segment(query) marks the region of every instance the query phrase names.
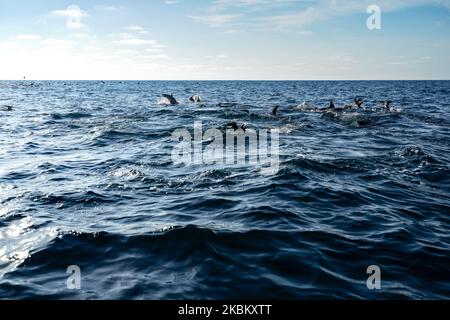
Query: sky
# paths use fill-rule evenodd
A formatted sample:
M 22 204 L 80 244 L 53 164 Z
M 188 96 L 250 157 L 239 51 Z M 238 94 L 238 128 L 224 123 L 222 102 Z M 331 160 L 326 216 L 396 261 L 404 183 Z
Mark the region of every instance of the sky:
M 0 79 L 11 80 L 26 78 L 38 80 L 305 80 L 450 79 L 450 0 L 182 0 L 136 0 L 132 1 L 110 0 L 89 1 L 79 0 L 67 1 L 57 0 L 0 0 Z M 376 5 L 380 10 L 380 29 L 369 29 L 367 23 L 374 12 L 367 12 L 368 5 Z

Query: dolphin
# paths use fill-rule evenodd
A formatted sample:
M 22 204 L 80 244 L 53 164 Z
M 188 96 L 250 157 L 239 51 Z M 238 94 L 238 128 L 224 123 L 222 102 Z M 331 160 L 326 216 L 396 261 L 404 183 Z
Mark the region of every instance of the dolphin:
M 163 94 L 162 97 L 168 100 L 169 104 L 172 105 L 177 105 L 178 103 L 176 99 L 174 98 L 172 94 L 171 95 L 167 94 Z
M 355 103 L 359 109 L 360 108 L 361 108 L 364 103 L 364 100 L 363 99 L 359 97 L 360 98 L 356 98 L 354 99 Z
M 349 108 L 351 108 L 351 106 L 337 107 L 335 105 L 332 99 L 331 100 L 330 98 L 328 107 L 320 109 L 319 111 L 325 112 L 325 114 L 331 114 L 335 115 L 339 112 L 340 113 Z
M 193 95 L 195 96 L 191 96 L 189 99 L 190 102 L 197 103 L 201 102 L 201 97 L 198 95 Z
M 384 101 L 380 102 L 383 103 L 385 109 L 390 110 L 390 104 L 393 102 L 389 100 L 388 101 Z
M 332 99 L 330 99 L 328 108 L 326 109 L 335 109 L 335 106 Z
M 229 123 L 224 127 L 228 128 L 231 127 L 232 129 L 236 131 L 237 130 L 241 129 L 245 132 L 247 128 L 243 123 L 240 127 L 239 127 L 237 123 L 235 122 L 231 122 Z
M 361 126 L 367 126 L 371 124 L 372 123 L 370 119 L 361 119 L 357 121 L 358 125 Z
M 235 130 L 238 130 L 239 128 L 236 122 L 231 122 L 229 123 L 224 127 L 228 128 L 230 127 Z
M 281 107 L 279 106 L 275 106 L 272 111 L 271 114 L 272 116 L 276 117 L 277 115 L 278 109 Z

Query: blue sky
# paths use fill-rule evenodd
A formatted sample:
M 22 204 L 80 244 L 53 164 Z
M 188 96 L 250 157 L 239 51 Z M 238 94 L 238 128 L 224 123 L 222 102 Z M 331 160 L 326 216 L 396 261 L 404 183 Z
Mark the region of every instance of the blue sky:
M 223 0 L 174 0 L 96 1 L 17 0 L 13 1 L 0 1 L 0 79 L 19 79 L 25 76 L 30 79 L 139 79 L 401 79 L 450 79 L 450 0 Z M 371 3 L 381 8 L 381 30 L 368 30 L 366 22 L 370 15 L 365 11 Z

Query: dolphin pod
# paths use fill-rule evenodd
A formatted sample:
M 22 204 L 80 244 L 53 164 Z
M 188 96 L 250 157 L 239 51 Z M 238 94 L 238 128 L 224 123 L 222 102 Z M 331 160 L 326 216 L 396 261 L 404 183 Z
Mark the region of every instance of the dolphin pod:
M 364 104 L 364 100 L 361 96 L 354 98 L 354 105 L 345 105 L 342 107 L 336 107 L 332 99 L 330 99 L 327 107 L 321 109 L 319 108 L 315 108 L 304 103 L 298 107 L 307 111 L 311 111 L 322 112 L 332 118 L 339 119 L 343 116 L 345 111 L 353 109 L 353 108 L 362 109 Z M 175 105 L 180 104 L 172 94 L 164 94 L 161 96 L 165 101 L 160 101 L 160 104 Z M 233 128 L 235 131 L 241 129 L 245 132 L 247 128 L 244 124 L 240 126 L 235 122 L 231 122 L 225 125 L 225 128 Z M 356 123 L 360 126 L 368 126 L 373 122 L 368 118 L 356 119 Z M 279 117 L 280 106 L 276 105 L 270 112 L 271 117 Z M 189 97 L 188 101 L 194 103 L 200 103 L 202 100 L 199 95 L 194 95 Z M 223 107 L 233 107 L 239 105 L 238 103 L 220 103 L 216 106 Z M 391 100 L 381 102 L 386 110 L 390 110 Z M 248 115 L 251 114 L 249 110 L 245 109 L 241 111 Z
M 162 94 L 161 97 L 162 99 L 159 104 L 176 105 L 180 104 L 179 103 L 173 95 L 174 94 Z M 200 103 L 202 100 L 200 96 L 198 95 L 194 95 L 189 98 L 189 102 L 198 103 Z

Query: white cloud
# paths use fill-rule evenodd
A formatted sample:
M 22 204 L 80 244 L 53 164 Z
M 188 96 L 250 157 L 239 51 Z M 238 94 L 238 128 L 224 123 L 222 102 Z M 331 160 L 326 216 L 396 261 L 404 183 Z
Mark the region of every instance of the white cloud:
M 87 12 L 83 11 L 79 6 L 75 5 L 70 5 L 64 10 L 56 10 L 52 12 L 52 15 L 59 17 L 63 17 L 67 18 L 66 25 L 68 29 L 73 30 L 81 29 L 84 25 L 81 21 L 82 18 L 88 16 Z
M 149 60 L 168 60 L 172 59 L 171 57 L 166 54 L 157 54 L 153 55 L 140 55 L 136 57 L 139 58 Z
M 158 44 L 156 47 L 148 48 L 144 50 L 144 51 L 152 53 L 157 53 L 162 51 L 162 48 L 158 47 Z
M 275 27 L 280 29 L 299 30 L 306 26 L 338 16 L 348 15 L 360 12 L 365 14 L 368 6 L 373 4 L 373 0 L 319 0 L 315 1 L 303 0 L 217 0 L 206 10 L 212 14 L 201 16 L 194 16 L 190 18 L 197 22 L 205 24 L 214 27 L 228 27 L 236 24 L 261 30 L 267 30 Z M 449 9 L 450 5 L 450 0 L 377 0 L 376 3 L 381 8 L 382 12 L 388 12 L 398 10 L 403 8 L 427 5 L 443 6 Z M 261 7 L 270 8 L 276 6 L 280 9 L 285 9 L 284 13 L 280 10 L 267 10 L 261 11 Z M 299 4 L 304 8 L 299 9 L 293 6 L 294 3 Z M 237 6 L 241 15 L 234 15 Z M 256 9 L 258 9 L 258 14 L 256 15 Z
M 143 27 L 137 26 L 130 26 L 125 28 L 131 32 L 124 32 L 116 34 L 109 35 L 114 38 L 113 43 L 117 45 L 126 46 L 139 46 L 144 48 L 142 49 L 150 53 L 150 51 L 154 53 L 156 52 L 160 53 L 163 49 L 167 47 L 166 45 L 160 44 L 154 39 L 149 39 L 141 35 L 147 33 Z
M 38 40 L 42 38 L 38 35 L 30 34 L 21 34 L 23 35 L 18 35 L 14 38 L 17 40 Z
M 286 28 L 287 27 L 302 27 L 310 24 L 324 17 L 324 13 L 322 11 L 313 7 L 310 7 L 306 9 L 296 13 L 281 15 L 274 16 L 262 18 L 261 20 L 264 24 L 268 24 L 271 26 Z
M 158 48 L 162 49 L 163 48 L 167 48 L 167 45 L 160 44 L 156 44 L 152 46 L 154 47 L 152 48 Z
M 300 2 L 297 0 L 217 0 L 215 1 L 214 2 L 214 6 L 224 8 L 228 6 L 255 6 L 268 5 L 272 5 L 281 3 Z
M 76 33 L 71 35 L 74 37 L 79 38 L 86 38 L 90 37 L 89 34 L 83 33 Z
M 152 45 L 156 44 L 156 41 L 154 40 L 150 40 L 135 38 L 128 38 L 130 39 L 125 39 L 114 41 L 115 44 L 124 45 Z
M 109 5 L 97 5 L 93 8 L 96 10 L 101 11 L 114 12 L 122 10 L 123 8 L 121 7 Z
M 138 26 L 130 26 L 126 28 L 129 29 L 127 30 L 140 32 L 142 31 L 145 31 L 145 28 Z
M 144 29 L 146 28 L 144 28 L 139 26 L 130 26 L 126 28 L 128 31 L 136 33 L 142 35 L 148 34 L 148 31 Z
M 136 50 L 126 49 L 125 50 L 121 50 L 115 52 L 118 54 L 123 55 L 134 55 L 138 53 Z
M 227 55 L 223 54 L 220 54 L 216 55 L 209 55 L 205 57 L 208 59 L 227 59 L 228 57 Z
M 223 12 L 232 9 L 237 8 L 242 11 L 247 9 L 252 11 L 256 10 L 267 9 L 271 9 L 277 7 L 282 7 L 289 4 L 296 3 L 307 3 L 311 4 L 315 0 L 215 0 L 211 6 L 208 9 L 209 12 Z
M 13 41 L 3 41 L 5 42 L 0 42 L 0 49 L 5 49 L 5 51 L 9 49 L 15 49 L 19 47 L 19 44 L 17 42 Z
M 27 73 L 27 78 L 36 79 L 145 79 L 152 75 L 158 75 L 166 79 L 175 78 L 179 69 L 172 68 L 171 74 L 167 74 L 167 67 L 172 65 L 165 62 L 173 59 L 161 49 L 166 46 L 157 43 L 153 40 L 136 38 L 122 39 L 116 39 L 126 46 L 122 47 L 114 47 L 100 41 L 94 43 L 89 41 L 86 43 L 82 38 L 75 42 L 73 35 L 68 38 L 42 38 L 31 43 L 23 41 L 13 41 L 14 37 L 7 41 L 0 42 L 0 67 L 2 79 L 14 79 Z M 31 44 L 33 48 L 33 54 L 29 55 Z M 136 50 L 129 49 L 136 48 Z
M 102 48 L 91 45 L 87 45 L 83 47 L 83 51 L 84 50 L 92 52 L 99 52 L 104 50 Z
M 190 18 L 195 21 L 201 23 L 208 25 L 212 27 L 219 27 L 223 26 L 228 25 L 236 20 L 236 18 L 240 17 L 242 15 L 222 14 L 215 14 L 217 15 L 196 16 L 191 16 Z
M 52 49 L 56 49 L 60 50 L 69 49 L 73 48 L 76 44 L 76 42 L 75 41 L 67 40 L 63 40 L 59 39 L 49 38 L 50 39 L 45 39 L 41 41 L 41 44 L 45 47 L 51 47 Z

